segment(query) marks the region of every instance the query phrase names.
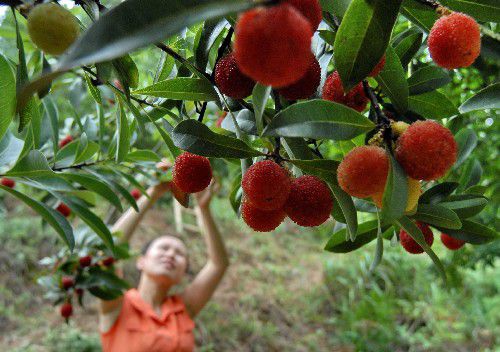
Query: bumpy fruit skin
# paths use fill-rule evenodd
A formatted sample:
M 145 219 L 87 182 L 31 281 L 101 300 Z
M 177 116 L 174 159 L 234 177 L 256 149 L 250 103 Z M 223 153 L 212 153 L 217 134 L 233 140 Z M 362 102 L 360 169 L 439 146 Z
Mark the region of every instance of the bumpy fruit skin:
M 61 306 L 60 311 L 61 316 L 67 319 L 68 318 L 73 315 L 73 308 L 71 304 L 72 303 L 66 302 Z
M 85 255 L 87 256 L 80 257 L 79 260 L 80 267 L 85 268 L 83 267 L 87 267 L 91 265 L 92 257 L 89 255 Z
M 14 188 L 16 184 L 14 180 L 7 178 L 3 178 L 1 179 L 0 180 L 0 184 L 6 187 L 10 188 Z
M 242 188 L 248 201 L 255 207 L 261 210 L 270 211 L 282 208 L 286 201 L 290 193 L 291 185 L 291 180 L 287 171 L 278 164 L 270 160 L 264 160 L 256 163 L 251 166 L 244 175 L 242 179 Z
M 386 61 L 386 56 L 384 53 L 384 55 L 379 62 L 373 69 L 369 75 L 369 77 L 376 77 L 383 69 L 385 65 Z
M 362 198 L 370 196 L 377 193 L 383 193 L 389 169 L 389 159 L 384 149 L 376 146 L 361 146 L 353 149 L 344 157 L 337 170 L 337 177 L 340 187 L 346 192 L 352 196 Z
M 326 184 L 320 179 L 314 176 L 306 175 L 293 180 L 290 195 L 287 200 L 284 207 L 285 212 L 292 221 L 301 226 L 309 227 L 318 226 L 325 222 L 329 217 L 333 207 L 333 201 L 330 190 Z
M 68 276 L 64 276 L 61 281 L 62 285 L 63 288 L 67 290 L 68 289 L 74 286 L 74 282 L 73 278 Z
M 317 29 L 322 19 L 322 10 L 320 4 L 318 0 L 286 0 L 281 2 L 291 5 L 297 9 L 309 22 L 314 32 Z
M 205 157 L 194 154 L 188 152 L 184 152 L 176 158 L 173 170 L 173 181 L 184 193 L 194 193 L 202 191 L 210 184 L 212 177 L 212 171 L 209 159 Z
M 281 209 L 274 210 L 270 211 L 265 211 L 261 209 L 255 207 L 250 203 L 246 200 L 243 200 L 241 208 L 241 214 L 244 221 L 249 227 L 256 231 L 261 232 L 268 232 L 272 231 L 276 228 L 282 223 L 286 216 L 285 212 Z
M 368 103 L 368 99 L 365 94 L 362 83 L 360 83 L 351 90 L 346 94 L 343 88 L 342 83 L 338 71 L 334 71 L 331 75 L 327 77 L 323 89 L 322 98 L 326 100 L 333 101 L 347 106 L 361 113 L 366 107 Z
M 27 19 L 28 32 L 31 39 L 38 48 L 48 54 L 55 55 L 59 55 L 65 52 L 70 45 L 77 39 L 80 29 L 76 19 L 71 12 L 60 6 L 53 3 L 45 3 L 34 7 L 30 12 Z
M 255 82 L 240 71 L 233 53 L 230 53 L 218 61 L 215 70 L 215 82 L 220 91 L 224 94 L 234 99 L 242 99 L 247 97 L 252 94 L 252 92 Z
M 400 242 L 404 249 L 408 252 L 412 254 L 419 254 L 424 252 L 423 248 L 411 237 L 408 233 L 401 229 L 400 234 Z M 423 223 L 417 222 L 417 225 L 423 233 L 425 241 L 431 248 L 434 239 L 432 231 L 429 226 Z
M 139 189 L 133 189 L 130 193 L 135 200 L 137 200 L 141 197 L 141 193 Z
M 60 213 L 65 217 L 69 217 L 71 214 L 71 210 L 66 204 L 62 203 L 61 203 L 57 206 L 56 210 Z
M 456 160 L 458 147 L 451 131 L 434 121 L 427 120 L 414 122 L 398 139 L 395 154 L 397 159 L 409 177 L 419 180 L 434 180 L 440 178 L 449 170 Z
M 318 87 L 320 83 L 321 75 L 321 69 L 319 63 L 313 54 L 312 56 L 311 62 L 308 69 L 303 77 L 293 84 L 283 88 L 278 89 L 278 92 L 285 98 L 289 100 L 293 100 L 304 99 L 309 98 L 315 92 Z
M 435 22 L 429 34 L 428 43 L 430 54 L 435 63 L 440 66 L 447 69 L 452 69 L 470 66 L 480 54 L 481 47 L 480 28 L 477 22 L 471 17 L 462 13 L 455 12 L 447 16 L 442 17 Z
M 60 149 L 67 145 L 68 144 L 73 141 L 73 137 L 70 135 L 67 136 L 59 142 L 59 147 Z
M 407 204 L 405 209 L 405 213 L 413 212 L 417 208 L 419 198 L 421 194 L 421 186 L 420 181 L 412 179 L 413 178 L 408 178 L 408 195 Z M 383 192 L 372 195 L 372 199 L 378 208 L 382 209 Z
M 440 237 L 442 242 L 448 249 L 453 250 L 457 250 L 464 246 L 465 242 L 465 241 L 457 239 L 454 238 L 442 232 Z
M 257 82 L 275 87 L 282 87 L 292 84 L 301 78 L 307 70 L 310 63 L 311 39 L 313 33 L 309 22 L 292 6 L 288 4 L 279 4 L 279 5 L 267 8 L 258 8 L 247 11 L 238 20 L 235 31 L 234 54 L 242 72 Z

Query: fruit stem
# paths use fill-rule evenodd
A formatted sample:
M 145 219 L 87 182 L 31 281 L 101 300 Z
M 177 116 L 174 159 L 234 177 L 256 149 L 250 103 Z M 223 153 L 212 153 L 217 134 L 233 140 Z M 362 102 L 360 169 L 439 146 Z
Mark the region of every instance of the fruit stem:
M 379 102 L 373 90 L 369 85 L 368 80 L 363 80 L 363 85 L 365 93 L 370 100 L 371 104 L 375 111 L 377 118 L 377 130 L 383 130 L 383 135 L 387 146 L 391 149 L 392 143 L 392 130 L 390 124 L 390 119 L 384 114 L 379 105 Z

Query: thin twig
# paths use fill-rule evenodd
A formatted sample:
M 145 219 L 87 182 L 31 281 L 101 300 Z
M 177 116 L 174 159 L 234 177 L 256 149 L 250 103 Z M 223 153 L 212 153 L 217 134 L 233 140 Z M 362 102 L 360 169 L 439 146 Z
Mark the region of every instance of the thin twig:
M 414 0 L 417 2 L 421 4 L 433 8 L 431 9 L 436 9 L 440 6 L 436 1 L 432 0 Z

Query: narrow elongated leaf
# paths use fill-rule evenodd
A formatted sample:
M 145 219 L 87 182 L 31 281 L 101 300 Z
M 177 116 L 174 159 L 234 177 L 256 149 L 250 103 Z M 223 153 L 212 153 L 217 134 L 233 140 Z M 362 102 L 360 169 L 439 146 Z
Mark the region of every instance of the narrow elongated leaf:
M 175 145 L 181 149 L 188 151 L 192 153 L 209 157 L 234 158 L 242 159 L 262 155 L 262 153 L 250 147 L 241 140 L 231 137 L 214 133 L 204 124 L 194 120 L 184 120 L 175 127 L 172 134 L 172 138 Z
M 352 197 L 345 192 L 338 186 L 330 183 L 330 188 L 332 191 L 334 197 L 337 202 L 334 206 L 338 206 L 345 220 L 347 233 L 351 241 L 355 240 L 358 234 L 358 225 L 357 212 L 355 207 L 353 201 Z
M 466 160 L 467 160 L 472 152 L 476 147 L 478 143 L 478 138 L 476 134 L 473 129 L 468 128 L 464 128 L 456 134 L 455 139 L 458 145 L 458 154 L 456 163 L 454 164 L 454 168 L 458 168 Z
M 491 109 L 500 109 L 500 83 L 496 83 L 485 88 L 469 99 L 462 104 L 459 109 L 461 113 L 466 113 L 478 110 Z
M 47 97 L 43 99 L 44 110 L 44 114 L 46 114 L 50 123 L 52 135 L 53 152 L 55 156 L 58 150 L 59 138 L 58 134 L 59 132 L 59 128 L 58 124 L 59 120 L 58 110 L 57 106 L 51 98 L 52 97 Z
M 137 162 L 140 161 L 145 161 L 158 162 L 160 161 L 160 157 L 154 152 L 150 150 L 136 150 L 129 153 L 128 154 L 126 158 L 127 161 Z
M 7 172 L 8 176 L 26 177 L 49 176 L 55 175 L 49 166 L 45 157 L 40 151 L 36 150 L 32 150 L 22 159 L 17 162 L 12 169 Z
M 139 90 L 134 91 L 133 94 L 137 94 L 179 100 L 202 101 L 218 101 L 218 96 L 211 83 L 207 79 L 195 78 L 179 77 L 172 79 L 164 80 Z
M 437 19 L 438 16 L 435 10 L 428 6 L 421 4 L 414 0 L 404 0 L 402 5 L 401 12 L 406 18 L 418 26 L 423 30 L 428 33 Z
M 324 249 L 331 252 L 338 253 L 347 253 L 357 249 L 367 244 L 374 240 L 377 236 L 378 224 L 378 220 L 372 220 L 359 225 L 357 236 L 355 240 L 356 241 L 346 240 L 346 233 L 347 229 L 345 228 L 333 234 L 326 244 Z M 382 226 L 382 232 L 384 232 L 391 226 L 385 225 L 387 226 Z
M 468 243 L 475 244 L 481 244 L 491 242 L 499 239 L 498 232 L 483 225 L 473 221 L 467 220 L 463 220 L 461 229 L 456 230 L 450 229 L 445 229 L 437 226 L 438 229 L 447 234 L 453 237 L 464 241 Z
M 439 205 L 447 208 L 454 211 L 461 219 L 468 218 L 473 216 L 481 212 L 485 207 L 488 203 L 488 199 L 482 196 L 478 196 L 474 194 L 462 194 L 460 195 L 454 195 L 447 198 L 442 202 Z
M 383 206 L 381 216 L 384 222 L 391 222 L 401 217 L 405 210 L 408 198 L 408 185 L 407 176 L 402 168 L 392 155 L 389 155 L 390 163 L 389 173 L 387 177 L 383 199 Z
M 155 127 L 167 146 L 169 151 L 171 155 L 174 159 L 179 155 L 181 154 L 181 151 L 175 145 L 172 139 L 168 133 L 154 120 L 150 116 L 146 111 L 145 114 L 146 116 L 149 120 Z
M 115 190 L 115 193 L 119 193 L 136 211 L 139 211 L 137 204 L 135 200 L 132 196 L 127 189 L 110 177 L 107 176 L 108 173 L 113 173 L 104 168 L 100 168 L 99 170 L 86 169 L 86 171 L 100 179 L 113 189 Z
M 16 95 L 16 80 L 14 72 L 7 59 L 0 52 L 0 141 L 6 132 L 15 115 Z
M 433 204 L 438 203 L 450 195 L 456 190 L 459 185 L 457 182 L 443 182 L 432 187 L 423 193 L 419 199 L 419 203 L 426 203 Z
M 399 11 L 402 0 L 394 0 L 390 1 L 382 0 L 353 0 L 350 4 L 338 30 L 335 40 L 334 50 L 334 54 L 336 66 L 346 91 L 352 88 L 368 75 L 381 59 L 387 48 L 393 27 Z
M 448 98 L 443 94 L 436 91 L 426 93 L 409 97 L 409 109 L 428 119 L 440 120 L 442 119 L 451 117 L 459 114 L 458 110 Z
M 102 104 L 102 101 L 101 94 L 98 88 L 92 84 L 92 82 L 88 74 L 86 72 L 85 75 L 85 80 L 90 93 L 93 98 L 98 104 Z
M 262 136 L 263 126 L 263 116 L 266 104 L 269 98 L 271 91 L 271 86 L 264 86 L 260 84 L 256 84 L 253 90 L 252 96 L 253 100 L 255 116 L 256 125 L 258 134 Z
M 451 78 L 447 72 L 435 66 L 426 66 L 414 72 L 412 76 L 408 79 L 408 83 L 410 95 L 416 95 L 425 93 L 433 91 L 451 82 Z
M 456 192 L 461 192 L 470 187 L 475 185 L 480 182 L 483 172 L 483 168 L 482 170 L 481 164 L 477 158 L 473 158 L 468 160 L 468 161 L 462 169 L 460 178 L 458 182 L 460 184 Z
M 316 159 L 314 160 L 289 160 L 290 163 L 302 169 L 305 173 L 317 176 L 329 183 L 333 183 L 335 185 L 337 182 L 336 170 L 337 170 L 339 163 L 338 161 L 325 159 Z
M 409 93 L 408 84 L 406 78 L 406 73 L 403 68 L 398 56 L 392 47 L 388 45 L 386 53 L 386 62 L 384 68 L 376 78 L 384 93 L 388 95 L 395 108 L 401 113 L 407 112 L 408 104 L 408 97 Z
M 130 146 L 130 133 L 128 120 L 123 107 L 123 103 L 121 97 L 119 100 L 117 115 L 117 139 L 116 162 L 118 163 L 122 162 L 128 154 Z
M 318 99 L 297 103 L 290 106 L 283 110 L 273 118 L 272 122 L 264 129 L 263 136 L 297 137 L 322 139 L 348 140 L 353 138 L 374 128 L 375 124 L 360 113 L 343 105 L 328 101 Z
M 405 36 L 396 38 L 393 44 L 395 51 L 398 56 L 403 67 L 405 67 L 410 63 L 412 59 L 419 50 L 422 44 L 423 33 L 415 27 L 412 27 L 406 31 L 401 34 Z
M 416 214 L 413 215 L 412 218 L 416 219 L 428 224 L 439 226 L 444 228 L 453 229 L 461 229 L 462 224 L 458 216 L 454 211 L 449 208 L 445 207 L 441 205 L 433 204 L 419 204 Z
M 476 19 L 480 21 L 500 22 L 500 3 L 496 0 L 440 0 L 441 4 L 453 10 L 458 12 L 462 12 L 468 14 L 472 16 Z
M 197 46 L 195 50 L 195 62 L 196 66 L 203 70 L 205 70 L 209 58 L 209 54 L 212 47 L 217 38 L 223 30 L 227 22 L 224 20 L 212 19 L 214 20 L 208 20 L 204 22 L 199 41 Z
M 23 146 L 23 141 L 15 137 L 8 131 L 3 137 L 0 141 L 0 166 L 5 166 L 10 164 L 18 160 L 20 154 Z

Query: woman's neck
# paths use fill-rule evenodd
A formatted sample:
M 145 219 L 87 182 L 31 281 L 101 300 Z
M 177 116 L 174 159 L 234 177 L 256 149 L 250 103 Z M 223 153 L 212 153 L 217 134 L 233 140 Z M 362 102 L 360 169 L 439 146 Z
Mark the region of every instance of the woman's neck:
M 144 301 L 147 303 L 159 314 L 161 313 L 161 306 L 171 287 L 171 284 L 166 282 L 157 281 L 151 278 L 146 275 L 142 274 L 140 280 L 137 290 Z

